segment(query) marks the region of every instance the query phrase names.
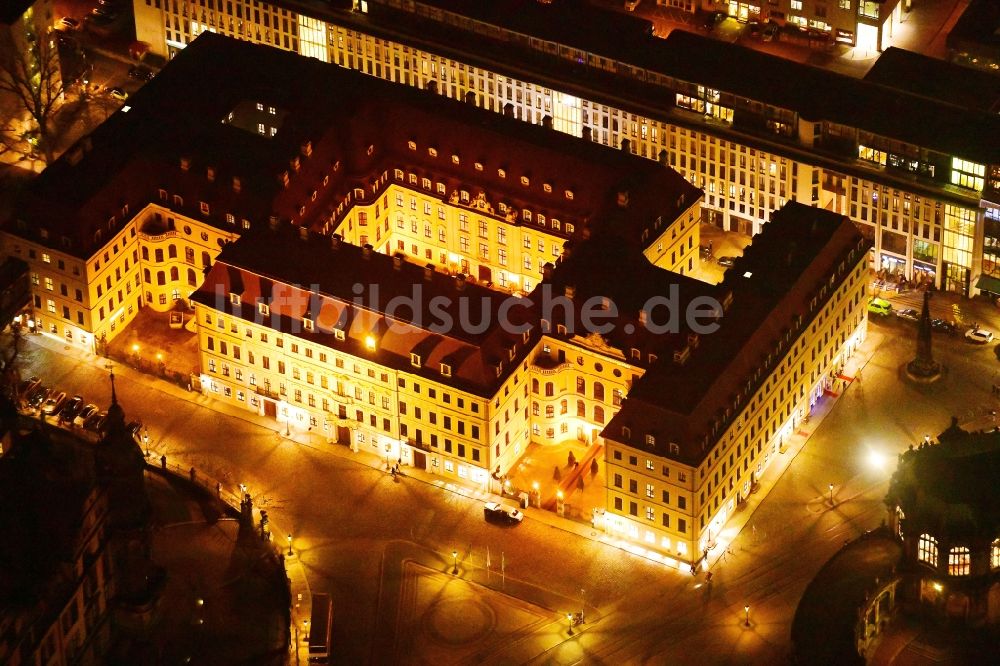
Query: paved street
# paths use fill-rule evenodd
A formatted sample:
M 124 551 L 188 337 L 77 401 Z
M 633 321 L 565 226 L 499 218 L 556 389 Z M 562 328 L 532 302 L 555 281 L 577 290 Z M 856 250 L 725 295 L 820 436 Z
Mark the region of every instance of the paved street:
M 867 349 L 876 354 L 818 427 L 810 440 L 715 566 L 711 584 L 596 541 L 529 519 L 516 528 L 503 528 L 483 522 L 481 502 L 404 476 L 398 483 L 383 471 L 362 464 L 345 446 L 295 443 L 283 437 L 277 424 L 265 427 L 262 419 L 212 411 L 210 398 L 185 392 L 125 368 L 117 368 L 119 398 L 130 418 L 140 417 L 148 426 L 152 449 L 233 487 L 243 482 L 279 529 L 291 531 L 312 591 L 329 591 L 335 600 L 333 651 L 338 663 L 361 663 L 392 659 L 431 639 L 466 641 L 475 636 L 482 660 L 511 663 L 621 663 L 697 656 L 699 663 L 758 663 L 787 657 L 791 621 L 800 595 L 820 566 L 848 540 L 879 524 L 884 512 L 881 502 L 895 455 L 910 443 L 946 428 L 952 413 L 967 421 L 995 408 L 988 386 L 999 364 L 991 347 L 976 347 L 958 338 L 935 340 L 936 353 L 949 371 L 937 385 L 916 387 L 900 382 L 899 367 L 913 356 L 912 324 L 893 319 L 871 325 Z M 55 338 L 32 337 L 23 356 L 24 370 L 68 391 L 81 391 L 88 400 L 108 404 L 109 390 L 103 358 L 72 356 Z M 476 615 L 457 612 L 462 605 L 441 608 L 420 596 L 430 589 L 465 600 L 481 589 Z M 565 614 L 586 606 L 588 623 L 569 637 Z M 443 631 L 441 620 L 479 623 L 467 633 Z M 459 578 L 473 586 L 444 585 L 453 565 L 452 550 L 457 551 Z M 980 304 L 967 305 L 985 325 L 997 316 Z M 891 460 L 882 470 L 868 464 L 872 448 Z M 406 640 L 386 644 L 387 636 L 401 627 Z M 744 626 L 744 604 L 750 604 L 750 627 Z M 485 591 L 502 587 L 514 600 Z M 487 548 L 492 566 L 486 572 Z

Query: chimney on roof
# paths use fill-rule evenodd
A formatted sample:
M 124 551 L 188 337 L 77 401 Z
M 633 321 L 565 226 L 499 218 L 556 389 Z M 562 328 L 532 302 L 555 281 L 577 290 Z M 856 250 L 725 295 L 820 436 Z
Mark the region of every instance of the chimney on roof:
M 312 152 L 312 145 L 311 141 L 306 141 L 301 144 L 301 152 L 302 156 L 307 157 L 311 156 Z
M 554 267 L 551 262 L 546 262 L 542 268 L 542 272 L 543 280 L 549 280 L 551 277 L 552 271 Z
M 424 266 L 424 281 L 431 281 L 433 277 L 434 271 L 434 264 L 429 263 Z
M 402 269 L 403 259 L 401 254 L 398 253 L 393 256 L 393 264 L 394 270 L 399 271 Z
M 565 285 L 564 290 L 564 294 L 567 298 L 572 299 L 575 297 L 575 285 Z
M 365 259 L 370 259 L 374 247 L 370 244 L 365 244 L 362 248 L 362 254 Z
M 624 152 L 631 152 L 630 148 L 631 144 L 629 139 L 622 139 L 621 144 L 621 150 Z
M 464 289 L 466 281 L 466 276 L 463 274 L 458 274 L 455 278 L 455 284 L 456 290 L 461 291 Z
M 502 115 L 508 117 L 514 117 L 514 108 L 512 103 L 506 103 L 503 108 Z
M 592 141 L 592 132 L 591 127 L 587 126 L 582 129 L 582 138 L 587 141 Z
M 342 238 L 339 234 L 335 234 L 331 236 L 331 248 L 335 251 L 339 249 Z
M 552 129 L 552 123 L 553 123 L 551 115 L 545 115 L 542 119 L 542 127 L 548 129 Z

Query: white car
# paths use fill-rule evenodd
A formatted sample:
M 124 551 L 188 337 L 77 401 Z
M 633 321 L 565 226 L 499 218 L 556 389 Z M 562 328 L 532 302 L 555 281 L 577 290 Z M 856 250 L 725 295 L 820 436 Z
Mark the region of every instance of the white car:
M 965 332 L 965 338 L 971 342 L 978 344 L 985 344 L 989 343 L 993 340 L 994 335 L 991 331 L 978 327 L 974 327 Z
M 99 408 L 93 404 L 87 404 L 74 418 L 72 422 L 73 426 L 79 427 L 83 427 L 88 418 L 99 411 Z
M 487 521 L 494 520 L 499 522 L 520 523 L 523 521 L 524 515 L 521 511 L 515 508 L 509 507 L 496 502 L 487 502 L 484 506 L 484 515 Z

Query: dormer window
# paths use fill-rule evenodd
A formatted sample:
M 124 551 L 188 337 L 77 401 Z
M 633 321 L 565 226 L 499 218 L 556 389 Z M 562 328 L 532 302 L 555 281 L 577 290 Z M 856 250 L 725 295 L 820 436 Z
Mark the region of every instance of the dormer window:
M 568 200 L 573 200 L 574 196 L 573 192 L 570 190 L 565 190 L 565 198 Z
M 408 148 L 414 152 L 417 148 L 416 142 L 411 140 L 412 141 L 408 141 Z
M 258 305 L 258 311 L 261 315 L 265 316 L 269 316 L 270 312 L 269 305 L 261 301 Z
M 345 331 L 339 328 L 335 328 L 334 331 L 335 339 L 339 341 L 344 341 L 346 337 Z
M 410 353 L 410 361 L 412 366 L 417 368 L 421 367 L 421 356 L 415 353 Z
M 186 157 L 182 157 L 180 160 L 180 167 L 182 171 L 188 171 L 190 167 L 190 159 Z
M 630 428 L 623 426 L 621 430 L 622 437 L 623 441 L 630 441 L 631 437 L 631 433 Z
M 241 301 L 240 294 L 236 293 L 230 293 L 229 298 L 230 296 L 230 303 L 234 305 L 239 305 Z
M 303 325 L 305 330 L 312 332 L 314 329 L 314 322 L 311 318 L 305 317 L 307 318 L 303 318 Z
M 441 184 L 440 182 L 436 184 L 436 189 L 438 194 L 443 195 L 447 194 L 446 193 L 446 187 L 442 182 Z
M 470 196 L 468 192 L 463 190 L 460 193 L 460 198 L 461 202 L 466 203 L 470 202 Z
M 227 213 L 226 216 L 226 222 L 231 225 L 235 225 L 235 217 L 232 213 Z
M 451 377 L 452 373 L 452 369 L 450 365 L 443 363 L 440 366 L 440 371 L 442 376 L 447 377 Z
M 209 204 L 203 201 L 201 202 L 200 203 L 200 210 L 203 215 L 209 215 L 210 211 L 210 209 Z
M 498 169 L 498 175 L 501 179 L 505 179 L 506 177 L 506 173 L 504 169 Z
M 437 157 L 438 153 L 436 149 L 432 147 L 430 147 L 429 149 L 428 147 L 428 152 L 429 156 L 433 157 Z
M 552 191 L 552 186 L 548 183 L 544 183 L 543 186 L 543 191 L 547 193 L 551 193 Z
M 557 327 L 557 334 L 563 336 L 567 335 L 567 328 L 566 326 L 562 324 L 558 324 Z
M 646 445 L 650 447 L 654 447 L 655 445 L 655 437 L 651 434 L 647 434 L 645 437 L 645 441 Z
M 214 167 L 208 167 L 206 173 L 208 182 L 214 182 L 215 178 L 216 172 Z
M 404 172 L 400 169 L 394 169 L 394 176 L 396 180 L 403 180 L 404 178 Z
M 451 159 L 452 163 L 457 165 L 460 164 L 460 159 L 458 155 L 454 153 L 451 157 Z
M 237 193 L 241 191 L 241 179 L 238 177 L 232 177 L 232 187 L 233 191 Z
M 530 181 L 528 177 L 526 176 L 521 176 L 520 181 L 523 186 L 528 186 L 530 185 Z
M 530 222 L 532 218 L 532 214 L 530 210 L 526 209 L 522 209 L 522 216 L 525 221 Z
M 679 445 L 675 443 L 671 442 L 669 445 L 669 450 L 670 454 L 674 456 L 678 456 L 680 451 L 679 450 Z M 684 481 L 686 477 L 682 475 L 679 479 L 679 481 Z

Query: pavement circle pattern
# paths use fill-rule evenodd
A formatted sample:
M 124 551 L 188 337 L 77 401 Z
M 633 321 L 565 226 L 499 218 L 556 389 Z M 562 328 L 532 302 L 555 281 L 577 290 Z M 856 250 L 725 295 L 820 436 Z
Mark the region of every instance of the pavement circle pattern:
M 482 601 L 472 598 L 465 599 L 446 599 L 437 602 L 426 611 L 422 619 L 427 636 L 440 644 L 459 646 L 481 640 L 495 629 L 496 616 L 492 608 Z

